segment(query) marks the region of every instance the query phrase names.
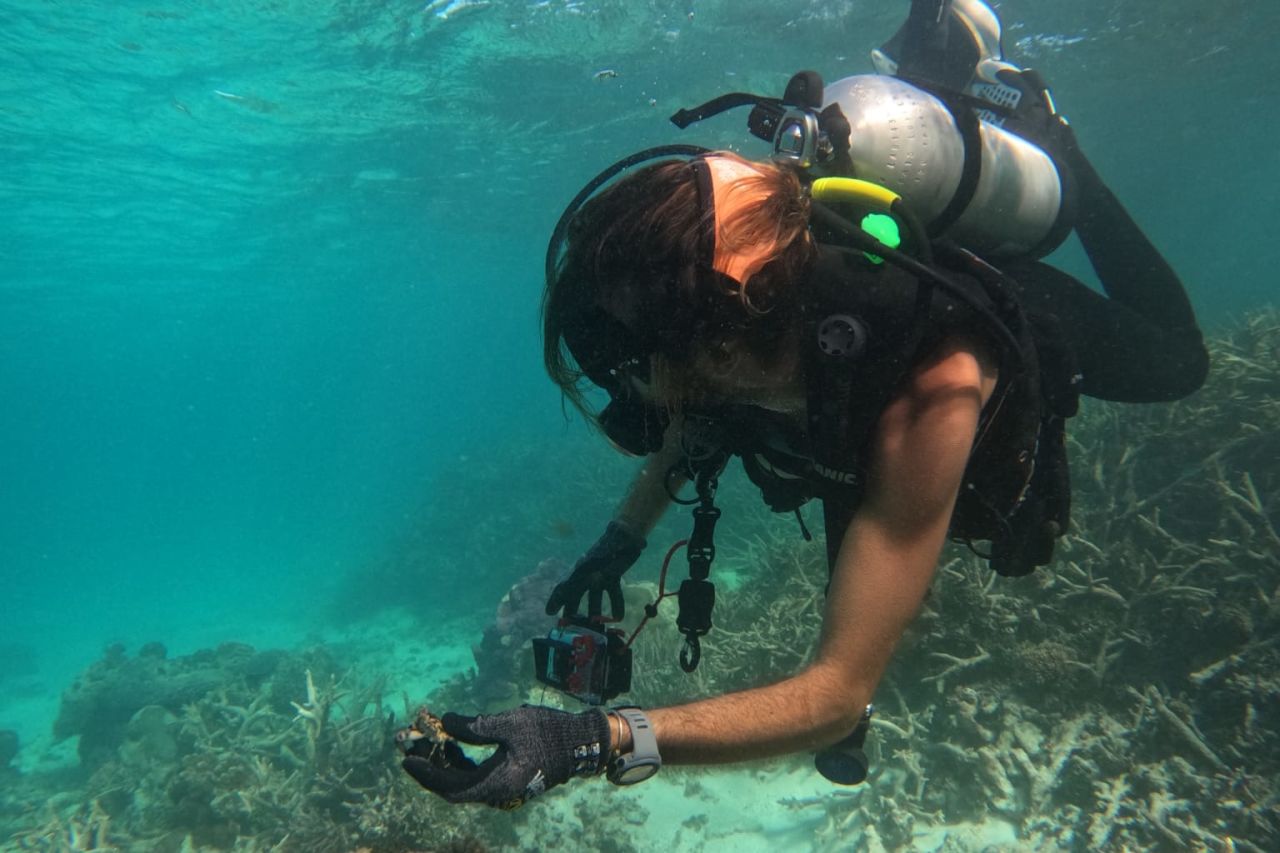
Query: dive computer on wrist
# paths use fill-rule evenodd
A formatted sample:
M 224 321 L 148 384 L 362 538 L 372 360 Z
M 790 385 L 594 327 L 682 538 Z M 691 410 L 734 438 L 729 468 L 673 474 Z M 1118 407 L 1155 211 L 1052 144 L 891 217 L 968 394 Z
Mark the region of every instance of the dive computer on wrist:
M 615 714 L 629 726 L 632 742 L 632 751 L 610 759 L 607 766 L 606 774 L 609 781 L 617 785 L 631 785 L 647 780 L 657 773 L 661 766 L 661 759 L 657 746 L 657 741 L 648 718 L 639 708 L 633 707 L 612 708 L 611 713 Z

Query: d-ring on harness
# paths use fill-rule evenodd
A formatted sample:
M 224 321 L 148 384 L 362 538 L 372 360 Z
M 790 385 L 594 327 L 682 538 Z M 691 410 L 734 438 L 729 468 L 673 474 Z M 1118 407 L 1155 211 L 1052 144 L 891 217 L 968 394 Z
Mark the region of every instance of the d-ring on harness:
M 714 528 L 722 512 L 714 503 L 720 473 L 724 470 L 730 455 L 723 446 L 722 437 L 708 429 L 697 429 L 697 420 L 689 419 L 690 427 L 682 439 L 683 457 L 668 474 L 668 488 L 673 475 L 680 474 L 693 480 L 696 497 L 690 500 L 683 500 L 672 494 L 672 500 L 683 505 L 698 504 L 693 510 L 694 526 L 686 547 L 690 577 L 681 583 L 678 593 L 677 629 L 686 637 L 678 657 L 680 666 L 687 673 L 695 672 L 701 657 L 700 638 L 712 629 L 712 613 L 715 602 L 715 588 L 708 578 L 715 555 Z
M 718 482 L 717 472 L 697 471 L 695 482 L 699 505 L 693 510 L 694 526 L 687 548 L 690 577 L 681 583 L 678 595 L 679 612 L 677 619 L 678 630 L 686 637 L 679 655 L 680 666 L 687 674 L 695 671 L 700 661 L 701 651 L 699 638 L 712 628 L 711 616 L 715 601 L 715 587 L 708 579 L 711 564 L 715 556 L 714 529 L 722 511 L 714 505 L 714 497 Z

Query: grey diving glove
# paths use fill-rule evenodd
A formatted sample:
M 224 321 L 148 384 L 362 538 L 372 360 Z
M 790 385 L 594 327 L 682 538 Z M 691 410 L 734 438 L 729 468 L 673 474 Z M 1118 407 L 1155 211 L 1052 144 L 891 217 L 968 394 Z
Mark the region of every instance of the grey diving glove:
M 638 559 L 646 544 L 646 540 L 615 520 L 610 523 L 601 537 L 575 565 L 571 573 L 554 588 L 546 604 L 546 614 L 552 615 L 562 610 L 565 617 L 574 616 L 578 611 L 584 593 L 588 598 L 588 616 L 593 617 L 602 616 L 602 596 L 608 593 L 612 619 L 619 620 L 625 617 L 625 606 L 621 589 L 621 578 Z
M 597 775 L 605 769 L 610 747 L 610 726 L 605 711 L 598 709 L 575 713 L 527 705 L 498 714 L 470 717 L 452 713 L 445 714 L 440 721 L 446 735 L 464 744 L 497 746 L 496 751 L 478 765 L 454 752 L 445 762 L 423 751 L 431 746 L 425 739 L 414 745 L 402 762 L 403 768 L 424 787 L 451 803 L 476 802 L 511 811 L 542 793 L 577 776 Z

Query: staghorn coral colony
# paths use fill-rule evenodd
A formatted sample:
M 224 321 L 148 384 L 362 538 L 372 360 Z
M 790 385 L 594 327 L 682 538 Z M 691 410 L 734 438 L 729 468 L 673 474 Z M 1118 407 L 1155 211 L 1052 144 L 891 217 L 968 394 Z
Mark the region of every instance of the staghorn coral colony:
M 395 765 L 393 732 L 405 709 L 385 705 L 381 678 L 355 684 L 350 676 L 339 677 L 328 653 L 320 648 L 301 652 L 259 651 L 237 643 L 171 660 L 153 643 L 132 658 L 114 646 L 64 693 L 55 731 L 58 737 L 79 736 L 82 774 L 19 779 L 0 801 L 8 849 L 60 851 L 269 851 L 350 851 L 375 841 L 374 849 L 413 851 L 417 838 L 432 838 L 434 846 L 465 842 L 458 817 L 441 804 L 428 802 Z
M 819 827 L 810 837 L 817 850 L 905 849 L 925 828 L 997 820 L 1014 828 L 1018 850 L 1280 850 L 1280 313 L 1256 313 L 1213 343 L 1214 373 L 1204 391 L 1181 403 L 1145 407 L 1090 404 L 1073 425 L 1074 521 L 1053 565 L 1021 580 L 996 578 L 976 556 L 958 547 L 945 556 L 931 595 L 880 690 L 870 737 L 871 779 L 854 795 L 832 787 L 830 796 L 779 798 L 778 806 Z M 498 822 L 482 810 L 454 809 L 424 794 L 398 771 L 391 734 L 417 703 L 387 703 L 380 679 L 366 672 L 358 680 L 323 649 L 264 653 L 237 644 L 173 660 L 154 644 L 131 656 L 114 647 L 65 692 L 55 736 L 79 738 L 80 773 L 21 774 L 9 765 L 20 745 L 12 732 L 0 737 L 0 838 L 5 849 L 65 851 L 468 850 L 573 842 L 579 849 L 636 850 L 610 806 L 610 790 L 581 800 L 571 825 L 534 807 Z M 725 491 L 727 524 L 713 577 L 721 581 L 720 602 L 702 666 L 693 677 L 678 673 L 670 612 L 638 640 L 633 700 L 648 704 L 675 702 L 782 677 L 802 665 L 816 635 L 825 574 L 821 544 L 802 542 L 794 526 Z M 476 643 L 478 670 L 458 677 L 427 701 L 434 707 L 476 707 L 513 689 L 512 645 L 527 641 L 525 589 L 520 584 Z M 696 833 L 715 818 L 712 804 L 708 821 L 686 821 L 683 832 Z M 696 789 L 696 770 L 669 774 Z M 632 590 L 636 603 L 654 592 Z

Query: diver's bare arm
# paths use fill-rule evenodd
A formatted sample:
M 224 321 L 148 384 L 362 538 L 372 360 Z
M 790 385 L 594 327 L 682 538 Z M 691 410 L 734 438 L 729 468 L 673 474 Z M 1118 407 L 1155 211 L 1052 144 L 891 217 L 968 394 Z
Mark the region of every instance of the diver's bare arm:
M 677 419 L 668 429 L 664 437 L 663 449 L 646 457 L 645 462 L 631 485 L 615 519 L 640 536 L 647 536 L 671 503 L 669 488 L 674 492 L 683 484 L 684 479 L 677 476 L 668 478 L 668 473 L 680 457 L 680 425 Z
M 879 681 L 900 636 L 916 614 L 934 572 L 982 406 L 991 384 L 985 375 L 979 379 L 976 359 L 960 352 L 930 382 L 928 369 L 913 391 L 891 405 L 880 422 L 876 467 L 868 496 L 844 538 L 833 575 L 816 660 L 800 674 L 775 684 L 672 708 L 656 709 L 649 713 L 665 763 L 717 763 L 813 749 L 838 741 L 851 731 Z

